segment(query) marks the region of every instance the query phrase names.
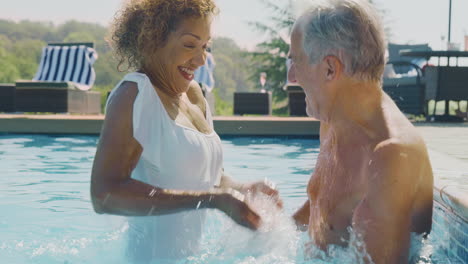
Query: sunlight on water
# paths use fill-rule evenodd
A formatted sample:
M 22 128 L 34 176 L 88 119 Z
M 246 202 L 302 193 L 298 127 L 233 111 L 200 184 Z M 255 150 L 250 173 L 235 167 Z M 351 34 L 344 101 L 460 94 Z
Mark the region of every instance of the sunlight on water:
M 447 256 L 446 250 L 450 245 L 450 234 L 445 230 L 437 230 L 433 228 L 432 232 L 426 237 L 422 234 L 418 234 L 412 233 L 411 236 L 410 263 L 420 264 L 443 263 L 456 263 L 449 260 Z

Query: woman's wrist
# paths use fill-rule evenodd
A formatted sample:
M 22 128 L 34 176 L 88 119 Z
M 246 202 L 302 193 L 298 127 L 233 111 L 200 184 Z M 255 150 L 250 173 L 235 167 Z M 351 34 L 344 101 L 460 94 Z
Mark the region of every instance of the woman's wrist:
M 224 188 L 219 188 L 214 190 L 207 194 L 202 198 L 202 202 L 205 206 L 205 208 L 218 209 L 222 211 L 226 210 L 232 202 L 234 200 L 245 201 L 245 196 L 237 190 L 230 188 L 226 188 L 222 187 Z
M 220 205 L 224 202 L 222 202 L 223 198 L 226 194 L 225 189 L 223 188 L 217 188 L 201 195 L 200 198 L 200 202 L 203 208 L 215 209 L 219 209 Z

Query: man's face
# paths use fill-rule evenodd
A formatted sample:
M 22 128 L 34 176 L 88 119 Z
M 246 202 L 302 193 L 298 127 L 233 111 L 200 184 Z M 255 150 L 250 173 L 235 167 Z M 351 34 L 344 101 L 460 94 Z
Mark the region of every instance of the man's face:
M 305 93 L 306 109 L 307 114 L 320 120 L 320 115 L 321 105 L 324 99 L 323 85 L 324 83 L 323 67 L 322 62 L 310 65 L 308 57 L 304 51 L 302 43 L 302 33 L 300 27 L 296 24 L 294 27 L 291 37 L 291 44 L 290 51 L 291 65 L 288 72 L 288 80 L 291 82 L 297 82 L 303 89 Z

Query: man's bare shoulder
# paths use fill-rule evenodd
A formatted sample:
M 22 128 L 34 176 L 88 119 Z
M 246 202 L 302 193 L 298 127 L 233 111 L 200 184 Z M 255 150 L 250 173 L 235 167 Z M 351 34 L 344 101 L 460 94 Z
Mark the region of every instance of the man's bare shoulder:
M 389 127 L 389 135 L 385 138 L 375 145 L 374 152 L 387 156 L 398 155 L 402 154 L 407 152 L 412 153 L 418 156 L 418 154 L 423 155 L 427 153 L 426 145 L 422 137 L 415 127 L 408 121 L 404 119 L 404 121 Z
M 420 142 L 416 141 L 401 140 L 397 138 L 390 138 L 377 143 L 373 151 L 374 156 L 387 159 L 403 155 L 408 152 L 417 152 L 421 150 Z
M 430 164 L 426 147 L 423 140 L 419 136 L 415 134 L 412 141 L 407 138 L 391 138 L 383 141 L 376 145 L 371 156 L 371 161 L 370 165 L 371 175 L 376 176 L 371 181 L 376 180 L 383 183 L 387 183 L 391 182 L 391 184 L 386 186 L 390 188 L 392 187 L 397 188 L 403 187 L 407 188 L 418 185 L 422 178 L 429 176 Z

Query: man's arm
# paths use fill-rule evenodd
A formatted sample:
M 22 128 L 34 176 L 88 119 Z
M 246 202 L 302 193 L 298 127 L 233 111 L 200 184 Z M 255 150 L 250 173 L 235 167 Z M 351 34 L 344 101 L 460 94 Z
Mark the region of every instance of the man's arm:
M 296 211 L 296 213 L 294 213 L 293 218 L 295 222 L 298 229 L 299 230 L 304 232 L 307 231 L 309 223 L 310 211 L 310 203 L 308 199 L 303 205 L 303 206 Z
M 418 155 L 418 153 L 394 143 L 390 143 L 376 148 L 371 165 L 368 182 L 367 192 L 364 198 L 357 207 L 354 212 L 352 223 L 353 229 L 363 241 L 367 252 L 375 263 L 396 264 L 408 262 L 408 258 L 410 241 L 411 212 L 417 186 L 420 165 L 414 163 L 419 159 L 413 157 Z

